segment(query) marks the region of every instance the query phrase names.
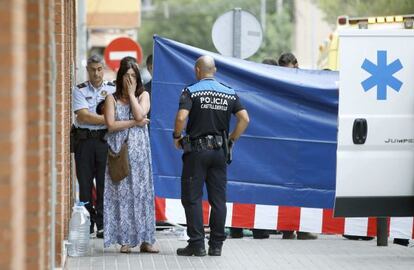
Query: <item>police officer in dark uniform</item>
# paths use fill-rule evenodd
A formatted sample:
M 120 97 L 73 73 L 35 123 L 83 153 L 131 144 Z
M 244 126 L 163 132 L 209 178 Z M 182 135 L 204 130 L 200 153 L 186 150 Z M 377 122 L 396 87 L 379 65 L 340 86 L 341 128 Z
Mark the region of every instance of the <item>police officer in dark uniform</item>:
M 76 116 L 74 125 L 71 131 L 72 151 L 75 155 L 76 173 L 79 185 L 79 200 L 83 202 L 89 202 L 86 206 L 91 216 L 91 234 L 94 230 L 94 224 L 96 224 L 98 230 L 96 236 L 103 239 L 103 205 L 104 177 L 106 165 L 108 148 L 104 138 L 106 131 L 105 121 L 103 116 L 96 113 L 96 106 L 107 97 L 106 96 L 115 92 L 115 85 L 111 82 L 103 81 L 104 69 L 103 59 L 96 55 L 92 55 L 87 62 L 87 69 L 89 80 L 76 86 L 73 90 L 72 96 L 73 106 L 73 110 Z M 92 191 L 94 178 L 96 182 L 97 197 L 96 208 L 95 210 L 92 204 Z
M 232 146 L 248 126 L 249 118 L 247 112 L 241 104 L 239 98 L 233 89 L 218 82 L 213 78 L 216 71 L 214 59 L 210 56 L 202 56 L 195 63 L 195 74 L 198 82 L 185 88 L 181 95 L 173 133 L 174 142 L 176 147 L 184 150 L 181 184 L 181 200 L 185 210 L 187 224 L 188 244 L 185 248 L 178 248 L 177 254 L 183 256 L 206 256 L 204 238 L 205 238 L 203 225 L 202 204 L 203 186 L 205 182 L 211 207 L 209 225 L 211 230 L 210 234 L 208 254 L 212 256 L 220 256 L 223 243 L 226 237 L 224 229 L 226 214 L 226 199 L 227 163 L 231 152 L 228 146 Z M 231 113 L 237 117 L 237 123 L 234 130 L 228 135 Z M 186 135 L 184 138 L 182 132 L 185 126 L 187 118 Z

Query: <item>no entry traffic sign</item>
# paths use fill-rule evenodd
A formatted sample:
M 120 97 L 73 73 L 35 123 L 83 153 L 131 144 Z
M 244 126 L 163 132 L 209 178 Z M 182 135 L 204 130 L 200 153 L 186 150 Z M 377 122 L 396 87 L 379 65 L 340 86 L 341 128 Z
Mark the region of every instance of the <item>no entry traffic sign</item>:
M 133 40 L 125 37 L 121 37 L 113 40 L 105 49 L 104 54 L 105 61 L 108 66 L 115 71 L 117 71 L 119 67 L 121 59 L 127 56 L 130 56 L 136 58 L 138 63 L 141 63 L 142 59 L 142 50 L 139 44 Z

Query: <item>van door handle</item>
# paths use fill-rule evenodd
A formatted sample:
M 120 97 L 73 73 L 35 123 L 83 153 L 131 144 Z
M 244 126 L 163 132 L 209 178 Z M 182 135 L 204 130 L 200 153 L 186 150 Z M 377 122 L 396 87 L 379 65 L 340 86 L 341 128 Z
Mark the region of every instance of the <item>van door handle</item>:
M 366 140 L 367 136 L 367 131 L 368 127 L 366 119 L 360 118 L 354 120 L 353 129 L 353 140 L 354 144 L 364 144 Z

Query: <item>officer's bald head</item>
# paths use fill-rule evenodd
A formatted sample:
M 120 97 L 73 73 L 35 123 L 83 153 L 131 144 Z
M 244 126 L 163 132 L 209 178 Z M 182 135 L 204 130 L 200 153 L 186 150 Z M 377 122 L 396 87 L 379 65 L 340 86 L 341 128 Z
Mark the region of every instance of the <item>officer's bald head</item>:
M 213 57 L 206 55 L 205 55 L 198 58 L 195 64 L 195 70 L 197 79 L 199 80 L 204 78 L 213 77 L 216 71 L 215 62 Z

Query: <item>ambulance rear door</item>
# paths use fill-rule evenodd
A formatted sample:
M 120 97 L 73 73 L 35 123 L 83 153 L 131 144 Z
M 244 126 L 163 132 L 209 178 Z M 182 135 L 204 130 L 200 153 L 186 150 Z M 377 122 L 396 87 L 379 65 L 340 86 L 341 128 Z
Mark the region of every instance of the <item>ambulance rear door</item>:
M 337 160 L 336 177 L 336 191 L 334 215 L 348 217 L 387 216 L 414 216 L 414 30 L 379 30 L 347 29 L 339 32 L 340 44 L 340 69 Z

